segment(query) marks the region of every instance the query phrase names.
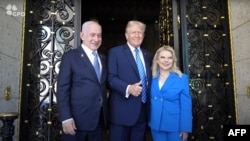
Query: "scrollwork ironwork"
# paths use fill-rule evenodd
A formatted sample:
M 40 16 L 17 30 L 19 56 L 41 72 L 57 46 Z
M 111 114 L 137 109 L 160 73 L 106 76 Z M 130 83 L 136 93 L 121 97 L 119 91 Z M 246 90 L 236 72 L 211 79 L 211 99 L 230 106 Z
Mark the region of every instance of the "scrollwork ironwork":
M 26 11 L 33 11 L 28 13 L 27 18 L 30 18 L 29 22 L 26 24 L 30 34 L 26 36 L 27 42 L 29 42 L 25 48 L 25 52 L 29 52 L 29 56 L 24 63 L 30 63 L 26 67 L 28 80 L 25 88 L 26 92 L 22 98 L 28 103 L 22 103 L 23 107 L 22 112 L 26 114 L 20 118 L 26 123 L 21 125 L 25 132 L 21 132 L 22 139 L 35 141 L 40 140 L 48 141 L 55 140 L 60 140 L 61 132 L 61 124 L 58 120 L 57 108 L 55 94 L 56 80 L 59 69 L 60 61 L 63 53 L 73 48 L 74 40 L 74 4 L 72 1 L 64 0 L 58 0 L 52 1 L 48 0 L 42 1 L 35 0 L 33 1 L 29 1 Z
M 227 78 L 231 78 L 233 74 L 229 67 L 226 67 L 225 63 L 229 63 L 226 56 L 230 56 L 230 49 L 226 45 L 230 39 L 227 36 L 227 32 L 226 28 L 229 28 L 225 22 L 224 15 L 226 14 L 222 7 L 225 3 L 222 1 L 213 1 L 205 0 L 201 1 L 191 0 L 187 0 L 186 9 L 187 16 L 186 17 L 187 33 L 188 63 L 189 61 L 188 73 L 190 77 L 190 89 L 193 100 L 193 119 L 194 130 L 192 134 L 192 140 L 223 140 L 223 125 L 235 123 L 235 116 L 234 106 L 230 105 L 230 103 L 234 103 L 234 95 L 231 82 L 228 82 Z M 234 115 L 233 117 L 228 118 L 228 115 Z M 231 84 L 231 88 L 227 86 Z

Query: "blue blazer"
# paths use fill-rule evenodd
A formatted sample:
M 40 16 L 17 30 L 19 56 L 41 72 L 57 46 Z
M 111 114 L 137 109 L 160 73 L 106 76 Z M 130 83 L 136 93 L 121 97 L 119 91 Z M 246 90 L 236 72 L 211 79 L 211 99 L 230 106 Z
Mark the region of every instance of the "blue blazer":
M 98 52 L 102 65 L 101 83 L 99 82 L 97 77 L 93 66 L 91 62 L 81 46 L 77 48 L 64 53 L 61 61 L 59 73 L 57 83 L 57 101 L 60 120 L 63 121 L 70 118 L 73 118 L 76 124 L 77 130 L 91 130 L 95 129 L 99 121 L 101 107 L 103 107 L 104 120 L 107 121 L 107 97 L 106 82 L 107 74 L 106 57 L 102 54 Z
M 184 73 L 181 78 L 175 73 L 171 72 L 169 76 L 163 85 L 161 89 L 159 89 L 159 77 L 156 77 L 152 79 L 150 98 L 149 115 L 149 126 L 153 129 L 159 131 L 178 132 L 182 131 L 191 132 L 192 130 L 192 102 L 191 97 L 189 91 L 189 87 L 188 76 Z
M 113 123 L 130 126 L 136 123 L 137 118 L 138 119 L 141 107 L 141 97 L 135 97 L 131 95 L 127 98 L 125 97 L 126 93 L 126 89 L 129 84 L 136 83 L 140 81 L 139 73 L 137 67 L 134 57 L 128 45 L 124 44 L 116 47 L 110 48 L 108 56 L 108 83 L 110 88 L 112 89 L 109 97 L 110 117 L 110 121 Z M 152 75 L 151 72 L 152 54 L 149 52 L 141 48 L 143 55 L 147 74 L 148 84 L 150 84 Z

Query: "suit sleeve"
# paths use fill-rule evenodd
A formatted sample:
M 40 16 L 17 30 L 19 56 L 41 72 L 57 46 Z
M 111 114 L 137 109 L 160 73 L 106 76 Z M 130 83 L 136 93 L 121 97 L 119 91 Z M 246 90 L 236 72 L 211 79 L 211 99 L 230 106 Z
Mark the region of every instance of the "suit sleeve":
M 180 79 L 182 79 L 182 83 L 180 84 L 184 87 L 183 88 L 180 98 L 181 98 L 181 117 L 180 121 L 181 119 L 180 127 L 181 131 L 190 132 L 192 132 L 192 100 L 190 94 L 189 87 L 189 83 L 188 76 L 184 74 L 183 74 L 182 78 Z
M 58 77 L 57 82 L 57 91 L 56 95 L 58 107 L 59 115 L 61 121 L 63 121 L 67 119 L 72 118 L 71 112 L 70 109 L 70 94 L 71 76 L 72 76 L 71 73 L 72 73 L 71 68 L 70 58 L 69 53 L 64 53 L 64 54 L 61 61 Z
M 117 52 L 117 50 L 110 49 L 110 51 L 108 57 L 108 84 L 110 88 L 114 90 L 120 94 L 125 97 L 126 95 L 126 91 L 128 85 L 130 85 L 126 82 L 120 79 L 121 75 L 123 75 L 120 70 L 121 70 L 121 66 L 124 65 L 120 60 L 119 55 L 120 53 Z

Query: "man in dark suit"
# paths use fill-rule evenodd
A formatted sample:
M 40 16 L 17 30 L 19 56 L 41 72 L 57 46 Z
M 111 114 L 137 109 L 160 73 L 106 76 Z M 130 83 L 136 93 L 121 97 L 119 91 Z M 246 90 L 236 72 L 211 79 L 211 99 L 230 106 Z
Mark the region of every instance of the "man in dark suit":
M 145 141 L 145 133 L 147 125 L 147 100 L 143 94 L 148 94 L 148 87 L 150 84 L 152 74 L 151 73 L 152 54 L 144 49 L 140 47 L 142 42 L 143 42 L 146 25 L 139 21 L 129 21 L 126 27 L 125 35 L 127 43 L 116 47 L 110 48 L 108 56 L 108 82 L 111 92 L 109 97 L 110 105 L 110 118 L 109 131 L 110 135 L 109 137 L 110 141 Z M 142 69 L 145 77 L 141 77 L 140 74 L 139 66 L 137 66 L 136 55 L 135 49 L 138 49 L 139 55 L 138 55 L 142 63 Z
M 106 78 L 107 78 L 106 59 L 104 55 L 97 51 L 100 46 L 102 42 L 102 28 L 97 22 L 93 21 L 86 21 L 82 26 L 82 31 L 80 35 L 82 42 L 81 46 L 75 49 L 69 51 L 64 54 L 61 61 L 57 84 L 57 99 L 59 115 L 60 119 L 62 122 L 63 133 L 62 138 L 63 141 L 102 141 L 103 129 L 106 123 L 107 119 L 107 101 Z M 94 65 L 95 60 L 98 67 L 96 72 Z M 91 53 L 97 54 L 96 61 L 94 55 Z

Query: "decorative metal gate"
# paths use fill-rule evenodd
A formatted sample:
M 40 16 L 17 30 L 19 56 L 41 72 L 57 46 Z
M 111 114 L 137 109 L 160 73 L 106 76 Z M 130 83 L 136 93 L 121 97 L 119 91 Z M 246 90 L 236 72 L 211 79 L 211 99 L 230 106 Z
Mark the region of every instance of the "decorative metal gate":
M 180 14 L 181 25 L 182 47 L 181 45 L 184 72 L 188 73 L 190 80 L 190 86 L 193 102 L 193 127 L 192 140 L 201 141 L 206 141 L 210 140 L 223 141 L 223 126 L 227 124 L 236 124 L 235 90 L 233 70 L 232 49 L 230 42 L 229 20 L 228 9 L 228 1 L 222 0 L 210 1 L 212 0 L 181 0 L 180 5 L 181 9 Z
M 26 0 L 26 6 L 25 29 L 23 55 L 22 85 L 21 98 L 19 139 L 26 141 L 59 141 L 61 132 L 61 124 L 58 120 L 57 107 L 55 95 L 56 91 L 56 82 L 59 69 L 58 68 L 63 53 L 68 50 L 74 47 L 75 40 L 76 40 L 74 32 L 77 28 L 74 22 L 77 18 L 75 13 L 76 7 L 76 3 L 71 0 L 46 0 L 42 1 L 38 0 Z

